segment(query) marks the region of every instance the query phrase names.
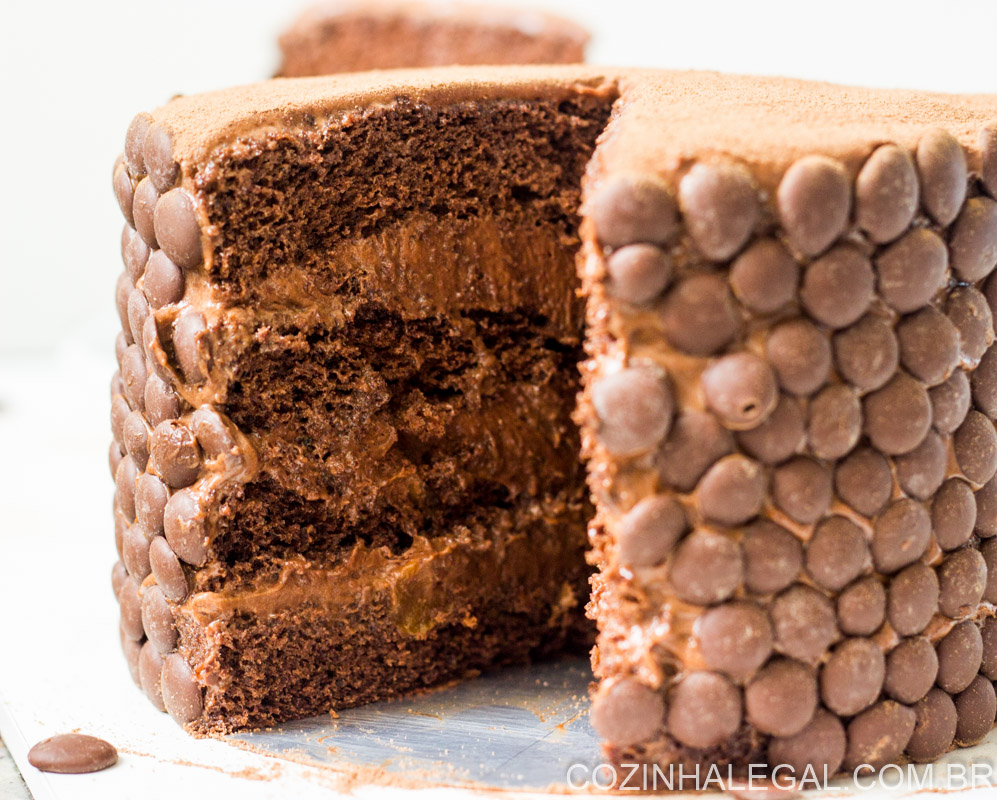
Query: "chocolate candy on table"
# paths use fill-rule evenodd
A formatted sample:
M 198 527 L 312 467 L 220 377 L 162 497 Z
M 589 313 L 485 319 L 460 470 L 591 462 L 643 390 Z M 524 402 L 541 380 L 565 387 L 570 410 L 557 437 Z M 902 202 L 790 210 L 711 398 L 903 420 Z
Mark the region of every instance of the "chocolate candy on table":
M 938 658 L 934 647 L 926 637 L 914 637 L 903 640 L 889 652 L 886 658 L 886 668 L 883 689 L 886 695 L 899 702 L 907 704 L 918 702 L 927 695 L 934 684 L 938 673 Z
M 621 519 L 616 537 L 620 560 L 631 567 L 653 566 L 662 562 L 673 549 L 688 526 L 685 513 L 681 505 L 675 498 L 664 494 L 646 498 L 638 503 Z
M 688 674 L 673 686 L 668 698 L 666 719 L 668 731 L 681 743 L 694 748 L 713 747 L 723 742 L 736 732 L 742 720 L 742 700 L 740 691 L 726 678 L 714 672 L 696 671 Z
M 982 662 L 983 642 L 979 627 L 975 622 L 967 620 L 957 624 L 939 641 L 936 647 L 939 667 L 936 681 L 939 687 L 952 694 L 962 691 L 968 687 L 978 672 Z
M 797 661 L 785 658 L 774 660 L 761 669 L 747 685 L 744 693 L 745 713 L 749 722 L 763 732 L 778 736 L 789 736 L 802 730 L 812 718 L 817 705 L 818 697 L 817 681 L 813 669 Z
M 914 707 L 916 718 L 916 724 L 906 748 L 907 755 L 915 762 L 924 763 L 932 761 L 947 752 L 955 738 L 958 721 L 958 714 L 954 703 L 950 695 L 940 689 L 932 688 Z
M 79 733 L 71 733 L 54 736 L 37 743 L 28 751 L 28 762 L 37 769 L 44 772 L 67 774 L 78 774 L 94 772 L 109 768 L 117 762 L 117 751 L 111 744 L 99 738 Z
M 661 369 L 647 367 L 630 367 L 598 379 L 592 387 L 592 402 L 599 420 L 598 436 L 604 447 L 612 454 L 618 456 L 636 455 L 654 449 L 669 431 L 674 410 L 674 402 L 670 388 Z
M 650 738 L 661 729 L 664 721 L 665 707 L 661 694 L 633 678 L 623 678 L 603 687 L 594 699 L 589 714 L 590 723 L 602 737 L 624 746 L 637 744 Z
M 697 162 L 680 181 L 678 198 L 686 229 L 698 250 L 710 260 L 723 261 L 735 255 L 746 242 L 760 217 L 760 203 L 750 173 L 739 165 L 731 163 L 709 163 Z

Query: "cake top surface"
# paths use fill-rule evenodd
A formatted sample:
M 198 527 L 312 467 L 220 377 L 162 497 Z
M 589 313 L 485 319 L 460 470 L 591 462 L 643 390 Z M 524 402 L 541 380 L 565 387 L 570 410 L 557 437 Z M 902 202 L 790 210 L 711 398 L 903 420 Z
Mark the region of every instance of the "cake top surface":
M 242 136 L 258 135 L 270 129 L 309 124 L 324 117 L 341 115 L 401 99 L 442 105 L 468 101 L 560 99 L 584 90 L 612 94 L 617 86 L 621 98 L 596 156 L 598 171 L 652 171 L 661 174 L 678 171 L 690 159 L 726 154 L 747 162 L 763 185 L 776 181 L 787 165 L 803 154 L 820 153 L 839 158 L 853 170 L 874 146 L 887 141 L 912 147 L 926 128 L 943 126 L 966 146 L 970 169 L 976 168 L 978 130 L 997 118 L 997 95 L 962 95 L 859 88 L 785 78 L 741 76 L 707 72 L 620 69 L 570 65 L 535 67 L 449 67 L 379 71 L 336 76 L 283 79 L 174 99 L 153 114 L 172 131 L 174 154 L 182 163 L 204 160 L 216 146 Z
M 568 19 L 535 9 L 484 5 L 459 2 L 432 3 L 409 0 L 328 0 L 307 8 L 295 21 L 285 35 L 308 32 L 319 26 L 349 18 L 374 18 L 384 20 L 402 20 L 410 24 L 436 24 L 446 22 L 464 25 L 486 26 L 510 29 L 531 36 L 554 35 L 568 37 L 583 43 L 589 39 L 589 34 L 584 28 Z

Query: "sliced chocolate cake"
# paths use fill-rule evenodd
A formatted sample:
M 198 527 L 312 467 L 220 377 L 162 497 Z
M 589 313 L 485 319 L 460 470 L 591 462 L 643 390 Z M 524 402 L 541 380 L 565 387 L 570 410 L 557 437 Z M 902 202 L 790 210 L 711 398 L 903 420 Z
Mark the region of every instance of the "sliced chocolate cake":
M 997 285 L 997 97 L 942 96 L 697 73 L 513 67 L 416 71 L 279 81 L 176 100 L 133 121 L 113 181 L 125 218 L 117 373 L 111 387 L 121 639 L 135 678 L 155 704 L 195 731 L 229 731 L 349 706 L 587 642 L 584 605 L 598 626 L 592 720 L 613 759 L 662 763 L 781 763 L 830 771 L 905 757 L 922 761 L 985 736 L 997 715 L 997 500 L 997 385 L 993 319 Z
M 440 3 L 407 2 L 403 0 L 328 0 L 306 9 L 280 37 L 282 60 L 278 76 L 299 77 L 376 69 L 462 65 L 506 65 L 582 63 L 589 33 L 575 22 L 535 10 L 454 2 Z

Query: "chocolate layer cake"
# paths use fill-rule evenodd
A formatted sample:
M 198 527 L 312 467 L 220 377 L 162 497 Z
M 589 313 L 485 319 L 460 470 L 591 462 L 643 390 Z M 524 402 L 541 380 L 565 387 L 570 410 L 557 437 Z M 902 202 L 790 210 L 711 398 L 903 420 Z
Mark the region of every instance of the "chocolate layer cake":
M 782 763 L 835 770 L 907 756 L 920 761 L 982 738 L 997 717 L 997 431 L 997 359 L 992 318 L 997 290 L 997 98 L 868 91 L 776 79 L 554 67 L 434 70 L 277 81 L 174 101 L 133 121 L 113 181 L 127 223 L 117 301 L 122 322 L 112 412 L 122 642 L 134 675 L 154 703 L 197 732 L 245 728 L 362 703 L 585 642 L 584 603 L 598 626 L 592 720 L 613 759 L 669 763 Z M 592 588 L 583 552 L 588 518 Z M 588 492 L 578 455 L 588 459 Z
M 589 36 L 586 30 L 571 21 L 539 11 L 463 3 L 425 3 L 400 0 L 338 0 L 318 4 L 304 11 L 280 37 L 282 61 L 278 76 L 299 77 L 376 69 L 462 65 L 494 65 L 582 63 Z

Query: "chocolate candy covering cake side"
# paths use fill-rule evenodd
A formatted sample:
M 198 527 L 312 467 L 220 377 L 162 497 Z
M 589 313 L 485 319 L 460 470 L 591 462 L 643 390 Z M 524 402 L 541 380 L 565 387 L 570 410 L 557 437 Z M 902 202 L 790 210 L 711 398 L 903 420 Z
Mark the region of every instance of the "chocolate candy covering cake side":
M 599 626 L 591 720 L 617 762 L 789 764 L 800 778 L 808 766 L 819 776 L 901 760 L 931 761 L 952 747 L 975 744 L 992 729 L 997 708 L 997 538 L 997 378 L 994 315 L 997 311 L 997 126 L 990 125 L 965 146 L 943 128 L 929 127 L 913 143 L 871 143 L 859 159 L 803 154 L 775 175 L 720 152 L 637 171 L 590 168 L 580 262 L 589 322 L 583 396 L 578 413 L 597 515 L 589 533 L 597 568 L 589 612 Z

